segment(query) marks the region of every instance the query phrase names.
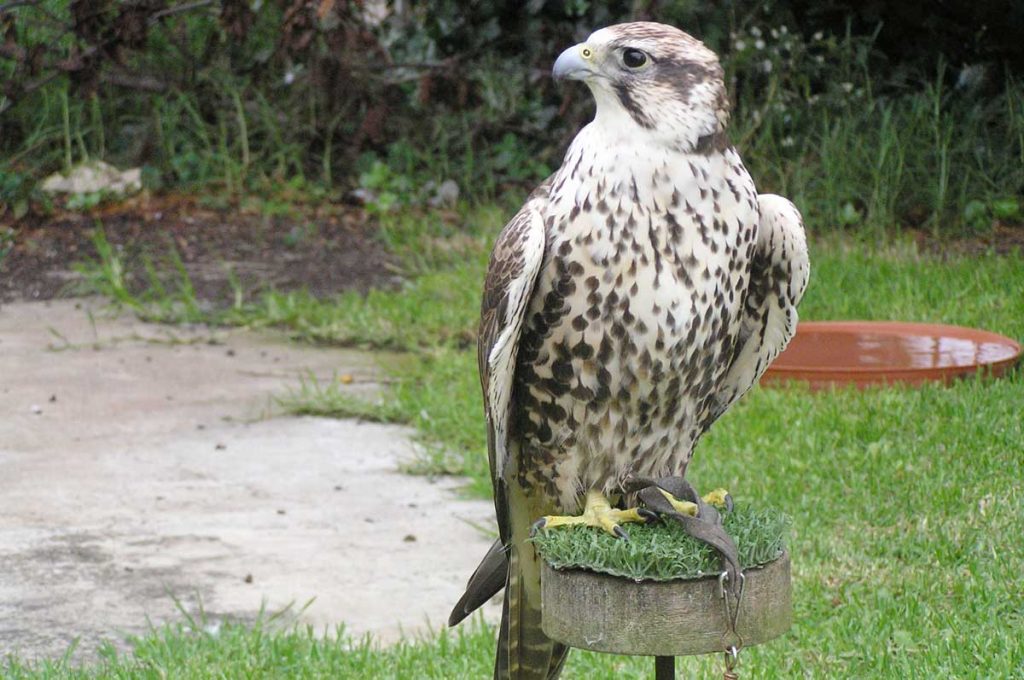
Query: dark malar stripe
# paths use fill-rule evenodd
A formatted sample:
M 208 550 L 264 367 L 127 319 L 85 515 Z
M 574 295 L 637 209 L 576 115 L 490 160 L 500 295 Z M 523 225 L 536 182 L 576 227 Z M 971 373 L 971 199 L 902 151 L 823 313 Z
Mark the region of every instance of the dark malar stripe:
M 654 123 L 639 104 L 633 97 L 629 87 L 625 84 L 620 82 L 614 85 L 615 92 L 621 103 L 626 110 L 637 124 L 643 128 L 649 130 L 655 127 Z
M 730 142 L 728 136 L 722 129 L 713 133 L 699 137 L 693 151 L 694 153 L 703 154 L 708 154 L 714 152 L 722 152 L 730 147 Z

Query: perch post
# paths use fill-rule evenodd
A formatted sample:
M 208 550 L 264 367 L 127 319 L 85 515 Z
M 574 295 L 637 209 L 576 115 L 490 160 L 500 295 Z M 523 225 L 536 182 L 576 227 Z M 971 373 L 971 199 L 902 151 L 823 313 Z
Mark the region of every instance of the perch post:
M 582 570 L 558 570 L 542 563 L 542 627 L 548 637 L 576 648 L 616 654 L 656 656 L 656 679 L 672 678 L 674 674 L 674 657 L 724 652 L 729 640 L 729 627 L 717 574 L 698 579 L 658 582 L 633 580 Z M 789 555 L 785 552 L 778 558 L 762 567 L 745 569 L 745 585 L 736 626 L 743 647 L 757 645 L 782 635 L 792 624 L 792 599 Z

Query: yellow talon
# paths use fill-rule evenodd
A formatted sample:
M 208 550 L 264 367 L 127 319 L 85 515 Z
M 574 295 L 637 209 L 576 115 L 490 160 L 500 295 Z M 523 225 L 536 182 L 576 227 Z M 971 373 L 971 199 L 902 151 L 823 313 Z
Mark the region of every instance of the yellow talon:
M 640 523 L 648 521 L 648 517 L 644 515 L 636 508 L 622 510 L 611 507 L 610 503 L 600 491 L 592 490 L 587 492 L 584 512 L 578 516 L 546 516 L 537 521 L 534 525 L 534 529 L 584 525 L 601 528 L 605 531 L 620 538 L 629 538 L 619 524 L 631 522 Z
M 731 509 L 732 505 L 732 500 L 728 490 L 721 488 L 717 488 L 705 495 L 703 497 L 704 502 L 717 508 L 722 509 Z
M 728 491 L 722 488 L 718 488 L 703 496 L 704 502 L 717 508 L 729 510 L 732 506 L 732 500 Z M 692 516 L 696 516 L 698 512 L 698 508 L 697 504 L 687 501 L 683 501 L 678 499 L 668 492 L 663 489 L 658 489 L 679 513 Z
M 659 490 L 662 494 L 672 505 L 679 513 L 692 516 L 696 516 L 698 512 L 698 508 L 697 504 L 687 501 L 683 501 L 678 499 L 668 492 L 659 488 Z

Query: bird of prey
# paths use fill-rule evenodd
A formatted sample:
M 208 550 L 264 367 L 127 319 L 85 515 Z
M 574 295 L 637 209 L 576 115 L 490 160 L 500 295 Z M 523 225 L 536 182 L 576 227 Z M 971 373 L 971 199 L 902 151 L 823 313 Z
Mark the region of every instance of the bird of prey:
M 809 262 L 800 213 L 785 197 L 759 193 L 726 134 L 730 106 L 717 56 L 697 39 L 671 26 L 640 21 L 603 28 L 562 53 L 553 66 L 554 78 L 584 81 L 596 100 L 596 117 L 573 139 L 560 168 L 537 189 L 499 235 L 490 260 L 483 295 L 477 354 L 488 428 L 488 447 L 500 536 L 470 580 L 449 621 L 452 626 L 505 586 L 505 597 L 495 665 L 495 678 L 557 678 L 568 651 L 540 630 L 539 560 L 528 540 L 532 525 L 589 524 L 622 536 L 621 523 L 643 519 L 636 509 L 619 509 L 623 480 L 629 475 L 652 478 L 684 475 L 700 435 L 753 385 L 795 332 L 798 304 L 809 278 Z

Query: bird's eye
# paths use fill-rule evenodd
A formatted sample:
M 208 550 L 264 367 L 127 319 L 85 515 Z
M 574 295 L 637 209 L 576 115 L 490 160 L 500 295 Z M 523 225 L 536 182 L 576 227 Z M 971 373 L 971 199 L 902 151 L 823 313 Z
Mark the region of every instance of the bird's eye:
M 624 50 L 622 57 L 624 65 L 630 68 L 638 68 L 644 65 L 647 61 L 647 56 L 643 51 L 636 49 L 629 48 Z

